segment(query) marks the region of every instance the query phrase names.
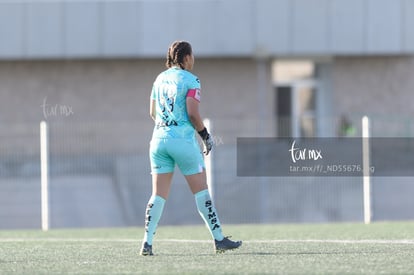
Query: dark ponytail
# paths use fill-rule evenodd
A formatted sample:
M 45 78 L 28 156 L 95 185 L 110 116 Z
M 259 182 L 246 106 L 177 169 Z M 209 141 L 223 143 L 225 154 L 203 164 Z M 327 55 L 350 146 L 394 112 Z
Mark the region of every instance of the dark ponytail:
M 191 55 L 192 53 L 192 49 L 191 44 L 185 41 L 176 41 L 172 43 L 172 44 L 169 48 L 167 54 L 166 66 L 167 68 L 171 68 L 173 66 L 178 66 L 183 69 L 184 69 L 183 65 L 184 61 L 184 57 L 187 55 Z

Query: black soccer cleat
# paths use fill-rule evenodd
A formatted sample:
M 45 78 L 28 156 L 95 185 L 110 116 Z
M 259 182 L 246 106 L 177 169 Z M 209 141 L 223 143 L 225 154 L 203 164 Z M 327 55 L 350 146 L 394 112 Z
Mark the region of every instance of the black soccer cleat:
M 221 241 L 219 241 L 215 240 L 215 248 L 216 254 L 221 253 L 223 253 L 228 250 L 231 250 L 239 248 L 242 244 L 242 241 L 233 241 L 229 239 L 231 237 L 223 237 L 225 238 Z
M 152 256 L 154 255 L 152 251 L 152 245 L 150 245 L 146 242 L 144 242 L 141 249 L 140 255 L 145 256 Z

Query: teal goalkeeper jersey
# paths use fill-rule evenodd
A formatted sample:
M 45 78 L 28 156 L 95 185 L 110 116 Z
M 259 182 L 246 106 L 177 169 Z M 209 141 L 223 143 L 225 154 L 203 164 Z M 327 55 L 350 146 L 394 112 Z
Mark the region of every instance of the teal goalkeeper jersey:
M 186 106 L 186 99 L 188 95 L 199 101 L 200 101 L 200 83 L 198 78 L 188 71 L 173 67 L 159 74 L 154 83 L 151 94 L 151 99 L 156 100 L 156 116 L 155 125 L 153 133 L 153 138 L 194 138 L 195 134 L 195 130 L 189 119 Z

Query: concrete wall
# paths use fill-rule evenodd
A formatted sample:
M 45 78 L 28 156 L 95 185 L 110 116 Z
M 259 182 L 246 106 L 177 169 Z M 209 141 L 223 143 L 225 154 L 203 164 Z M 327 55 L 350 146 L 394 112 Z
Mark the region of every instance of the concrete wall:
M 146 201 L 150 195 L 151 179 L 149 172 L 148 149 L 153 123 L 149 116 L 149 99 L 152 83 L 158 73 L 165 69 L 163 60 L 74 60 L 50 61 L 30 61 L 0 62 L 0 128 L 1 132 L 0 159 L 0 200 L 3 206 L 0 215 L 3 219 L 2 228 L 37 228 L 40 222 L 39 190 L 40 186 L 39 147 L 39 122 L 44 119 L 49 123 L 50 141 L 51 223 L 53 227 L 137 225 L 142 223 Z M 202 87 L 202 100 L 201 111 L 203 115 L 212 119 L 217 147 L 234 146 L 238 135 L 254 135 L 258 129 L 257 116 L 272 112 L 272 101 L 265 98 L 272 96 L 269 63 L 262 63 L 265 72 L 261 77 L 269 84 L 260 86 L 264 89 L 264 102 L 257 97 L 259 75 L 256 61 L 251 59 L 206 60 L 197 59 L 194 73 L 200 76 Z M 181 175 L 177 174 L 174 180 L 174 194 L 169 202 L 171 209 L 166 211 L 165 223 L 176 224 L 199 221 L 198 212 L 191 206 L 177 212 L 183 200 L 193 207 L 194 201 Z M 233 159 L 230 155 L 222 159 Z
M 142 225 L 145 205 L 150 193 L 150 178 L 147 152 L 152 126 L 148 113 L 149 94 L 154 77 L 164 69 L 163 60 L 85 60 L 0 62 L 0 124 L 1 128 L 0 161 L 0 216 L 4 222 L 2 228 L 39 227 L 39 155 L 38 122 L 46 118 L 50 126 L 52 205 L 52 227 Z M 270 64 L 246 58 L 229 59 L 196 59 L 195 73 L 200 76 L 202 87 L 201 114 L 212 119 L 217 143 L 213 156 L 215 188 L 215 199 L 224 223 L 255 222 L 301 222 L 362 221 L 361 179 L 263 178 L 239 178 L 236 173 L 236 137 L 247 136 L 274 136 L 274 91 L 271 86 Z M 339 57 L 334 59 L 332 74 L 332 108 L 338 116 L 343 113 L 353 115 L 361 114 L 412 117 L 413 110 L 410 104 L 412 81 L 409 76 L 413 68 L 413 59 L 400 57 L 350 58 Z M 407 180 L 398 183 L 399 188 L 391 188 L 399 179 L 379 179 L 375 188 L 374 211 L 377 219 L 412 218 L 412 201 L 409 196 L 401 197 L 399 192 L 412 193 Z M 195 208 L 193 199 L 182 176 L 178 172 L 174 179 L 172 193 L 162 223 L 166 224 L 201 223 Z M 45 118 L 44 105 L 52 109 L 56 106 L 58 111 Z
M 335 58 L 334 75 L 333 75 L 335 99 L 334 104 L 338 113 L 345 112 L 351 112 L 392 115 L 396 113 L 414 116 L 414 105 L 410 103 L 414 102 L 414 93 L 412 92 L 414 85 L 414 80 L 412 76 L 414 71 L 414 57 L 339 57 Z
M 151 131 L 152 123 L 148 116 L 148 95 L 154 78 L 163 68 L 163 60 L 113 60 L 99 61 L 68 61 L 2 62 L 0 68 L 1 72 L 0 77 L 1 83 L 0 92 L 2 97 L 0 122 L 9 123 L 21 123 L 30 122 L 37 123 L 41 120 L 58 121 L 68 124 L 80 122 L 86 123 L 93 122 L 95 128 L 116 127 L 129 127 L 117 121 L 131 122 L 139 120 L 139 126 L 146 131 Z M 404 94 L 413 85 L 409 75 L 412 70 L 412 59 L 408 57 L 383 57 L 371 58 L 355 57 L 345 58 L 337 57 L 332 64 L 333 71 L 332 88 L 324 93 L 333 94 L 333 101 L 324 101 L 328 109 L 335 110 L 334 116 L 344 113 L 355 114 L 398 114 L 408 115 L 412 114 L 412 106 L 400 98 L 410 98 L 411 93 Z M 258 127 L 256 120 L 263 113 L 266 118 L 274 119 L 274 92 L 267 82 L 264 99 L 258 94 L 257 65 L 256 60 L 244 59 L 210 60 L 198 59 L 195 70 L 202 80 L 203 96 L 202 113 L 207 117 L 215 119 L 216 126 L 223 136 L 251 135 Z M 266 127 L 270 135 L 275 134 L 272 123 L 268 123 Z M 125 142 L 130 146 L 138 146 L 131 142 Z M 100 126 L 96 125 L 98 121 L 105 122 Z M 389 103 L 382 107 L 383 102 Z M 376 96 L 371 96 L 371 90 Z M 235 125 L 234 120 L 240 121 Z
M 150 138 L 153 123 L 149 116 L 149 98 L 152 84 L 158 73 L 165 69 L 163 60 L 137 60 L 67 61 L 32 61 L 0 62 L 0 122 L 12 125 L 22 123 L 38 123 L 42 120 L 70 125 L 84 123 L 78 131 L 94 128 L 98 131 L 111 128 L 114 134 L 118 128 L 129 127 L 125 124 L 136 124 L 135 130 L 142 133 L 139 138 L 146 140 Z M 201 78 L 202 96 L 201 112 L 203 116 L 213 119 L 216 129 L 225 140 L 233 139 L 241 133 L 252 134 L 257 128 L 256 119 L 261 115 L 268 117 L 273 115 L 273 97 L 270 76 L 270 63 L 265 64 L 265 82 L 263 96 L 258 96 L 258 82 L 257 61 L 250 59 L 211 59 L 207 60 L 197 59 L 194 72 Z M 147 144 L 137 141 L 137 136 L 130 136 L 124 140 L 118 149 L 139 148 L 146 148 Z M 72 134 L 64 132 L 66 127 L 62 127 L 63 137 Z M 268 126 L 268 130 L 272 134 L 273 128 Z M 239 121 L 235 125 L 234 120 Z
M 414 115 L 414 93 L 412 92 L 414 87 L 414 80 L 412 76 L 414 71 L 414 56 L 390 57 L 378 56 L 376 57 L 336 57 L 333 68 L 333 103 L 335 115 L 339 116 L 343 114 L 348 116 L 361 117 L 366 114 L 371 117 L 375 126 L 373 129 L 374 136 L 395 136 L 408 137 L 412 136 L 414 132 L 412 128 L 412 118 Z M 355 121 L 355 123 L 360 123 L 360 121 Z

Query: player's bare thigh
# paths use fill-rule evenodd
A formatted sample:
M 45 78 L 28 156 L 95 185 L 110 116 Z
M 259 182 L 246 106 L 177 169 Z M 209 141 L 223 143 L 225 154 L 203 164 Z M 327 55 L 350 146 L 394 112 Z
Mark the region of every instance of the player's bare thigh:
M 153 186 L 152 191 L 153 195 L 157 195 L 165 199 L 167 199 L 170 191 L 173 174 L 174 173 L 165 173 L 157 174 L 153 173 L 152 176 L 152 184 Z
M 185 176 L 186 179 L 192 193 L 195 194 L 199 192 L 208 188 L 206 178 L 206 173 L 204 168 L 201 173 L 190 175 Z

